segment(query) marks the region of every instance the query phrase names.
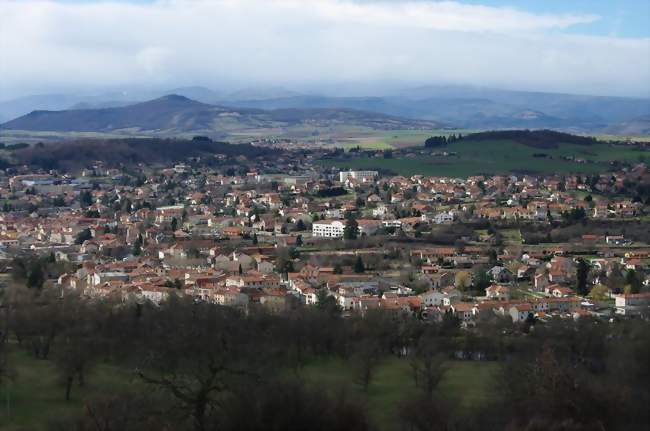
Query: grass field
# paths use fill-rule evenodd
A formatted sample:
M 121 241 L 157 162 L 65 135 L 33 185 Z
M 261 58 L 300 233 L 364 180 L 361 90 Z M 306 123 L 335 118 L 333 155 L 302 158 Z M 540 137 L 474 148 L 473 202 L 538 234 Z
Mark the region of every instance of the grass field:
M 412 175 L 419 174 L 426 175 L 463 177 L 480 174 L 495 174 L 513 172 L 548 173 L 558 172 L 563 173 L 600 173 L 608 170 L 610 161 L 629 161 L 650 160 L 650 151 L 634 147 L 612 146 L 605 144 L 586 146 L 563 144 L 554 149 L 540 149 L 523 145 L 510 141 L 498 141 L 474 142 L 462 141 L 440 150 L 458 153 L 454 156 L 419 155 L 411 158 L 407 157 L 387 159 L 379 158 L 357 158 L 341 160 L 328 160 L 321 162 L 326 165 L 344 168 L 369 169 L 388 169 L 402 175 Z M 573 157 L 589 162 L 583 163 L 563 159 L 560 157 Z M 533 157 L 537 153 L 543 153 L 553 158 Z
M 374 379 L 369 386 L 367 403 L 368 413 L 372 421 L 382 430 L 398 429 L 398 419 L 397 415 L 399 404 L 407 395 L 415 393 L 416 389 L 413 380 L 408 360 L 391 357 L 383 361 L 377 371 Z M 458 404 L 461 410 L 484 405 L 488 401 L 491 383 L 499 367 L 496 363 L 486 362 L 452 361 L 449 365 L 449 369 L 438 389 L 439 396 Z M 359 387 L 354 383 L 354 377 L 350 365 L 341 359 L 314 362 L 303 369 L 303 376 L 309 381 L 332 390 L 343 387 L 355 393 L 361 393 Z
M 614 135 L 602 134 L 598 134 L 594 136 L 597 140 L 606 141 L 627 141 L 646 142 L 650 142 L 650 136 L 646 135 L 639 136 L 629 135 Z
M 452 134 L 465 134 L 473 132 L 469 130 L 461 130 L 437 129 L 435 130 L 402 130 L 380 131 L 370 131 L 363 134 L 348 133 L 346 137 L 345 133 L 340 134 L 331 137 L 337 142 L 335 145 L 346 149 L 354 148 L 358 146 L 365 149 L 393 149 L 411 147 L 421 147 L 426 139 L 432 136 L 448 136 Z
M 139 383 L 134 381 L 123 371 L 111 366 L 103 365 L 97 366 L 90 374 L 85 388 L 79 388 L 76 384 L 72 389 L 70 402 L 65 400 L 65 390 L 57 375 L 56 370 L 52 362 L 45 360 L 36 360 L 21 349 L 10 353 L 10 366 L 14 375 L 12 381 L 7 385 L 3 383 L 0 392 L 0 429 L 8 431 L 29 430 L 45 430 L 50 421 L 67 418 L 73 418 L 80 415 L 84 399 L 102 394 L 109 394 L 113 392 L 122 392 L 132 388 L 137 388 Z
M 73 387 L 71 401 L 64 401 L 64 387 L 59 380 L 53 364 L 49 361 L 35 359 L 23 351 L 11 351 L 10 360 L 14 375 L 10 384 L 0 386 L 0 429 L 10 431 L 26 430 L 45 430 L 50 422 L 58 419 L 73 418 L 81 413 L 84 399 L 97 396 L 143 388 L 142 384 L 120 369 L 105 365 L 99 365 L 90 374 L 85 388 Z M 371 420 L 383 430 L 394 429 L 397 423 L 397 411 L 400 401 L 416 390 L 412 378 L 408 361 L 392 357 L 384 360 L 379 367 L 368 391 L 367 408 Z M 497 363 L 453 361 L 449 363 L 449 369 L 439 388 L 439 395 L 458 403 L 461 409 L 470 409 L 475 406 L 484 405 L 488 398 L 492 378 L 498 367 Z M 302 375 L 309 383 L 322 386 L 333 393 L 342 388 L 361 397 L 365 395 L 355 383 L 350 365 L 341 359 L 316 360 L 302 369 Z

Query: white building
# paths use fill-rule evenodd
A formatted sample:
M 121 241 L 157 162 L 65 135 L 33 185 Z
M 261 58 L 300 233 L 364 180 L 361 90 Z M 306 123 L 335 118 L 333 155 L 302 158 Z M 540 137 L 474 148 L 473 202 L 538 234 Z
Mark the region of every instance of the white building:
M 343 237 L 344 233 L 345 225 L 344 221 L 338 220 L 323 220 L 312 223 L 312 233 L 314 237 L 335 238 L 339 238 Z
M 650 295 L 649 291 L 644 293 L 616 295 L 615 299 L 616 313 L 624 315 L 650 314 Z
M 351 171 L 340 171 L 339 176 L 340 182 L 344 182 L 348 179 L 352 179 L 356 180 L 360 182 L 369 182 L 374 180 L 378 175 L 378 171 L 355 171 L 349 170 Z
M 438 214 L 434 217 L 434 222 L 437 224 L 450 223 L 454 221 L 454 213 L 451 211 L 447 212 L 442 212 Z

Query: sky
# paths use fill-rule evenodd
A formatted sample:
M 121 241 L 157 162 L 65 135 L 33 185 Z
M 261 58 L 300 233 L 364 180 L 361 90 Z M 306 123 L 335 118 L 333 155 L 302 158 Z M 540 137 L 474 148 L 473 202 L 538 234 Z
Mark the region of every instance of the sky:
M 88 92 L 109 88 L 172 88 L 184 86 L 204 86 L 218 90 L 274 85 L 313 92 L 345 83 L 348 87 L 375 88 L 385 84 L 408 86 L 431 84 L 464 84 L 510 89 L 640 97 L 650 97 L 650 0 L 461 0 L 457 1 L 407 0 L 129 0 L 98 1 L 66 0 L 0 0 L 0 101 L 30 94 Z

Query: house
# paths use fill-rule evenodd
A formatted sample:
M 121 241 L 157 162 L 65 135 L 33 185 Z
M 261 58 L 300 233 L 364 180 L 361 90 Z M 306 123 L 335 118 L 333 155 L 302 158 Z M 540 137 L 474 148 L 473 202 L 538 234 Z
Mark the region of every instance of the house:
M 531 305 L 527 303 L 523 303 L 521 304 L 517 304 L 510 307 L 509 311 L 509 315 L 511 316 L 513 323 L 522 322 L 526 321 L 529 316 L 533 314 L 533 310 Z
M 442 305 L 445 297 L 444 293 L 436 289 L 432 289 L 419 295 L 423 305 L 427 307 L 434 306 L 438 306 Z
M 461 321 L 466 322 L 472 320 L 474 316 L 474 303 L 458 302 L 455 303 L 450 305 L 450 308 L 454 314 L 454 316 L 461 320 Z
M 550 295 L 554 297 L 560 298 L 564 298 L 572 296 L 574 296 L 574 292 L 571 288 L 561 286 L 553 285 L 552 289 L 551 286 L 547 287 L 547 290 L 550 291 Z
M 357 220 L 358 228 L 358 234 L 361 236 L 368 236 L 376 233 L 378 229 L 382 226 L 382 222 L 379 220 L 372 220 L 360 219 Z
M 650 314 L 650 292 L 645 292 L 645 293 L 617 295 L 615 298 L 616 313 L 623 315 L 646 315 Z
M 511 282 L 513 278 L 513 274 L 506 268 L 502 266 L 495 266 L 488 270 L 488 274 L 494 282 L 499 283 L 507 283 Z
M 453 287 L 449 287 L 442 289 L 442 291 L 444 296 L 443 299 L 443 305 L 448 306 L 458 301 L 462 298 L 462 294 L 460 291 Z
M 546 287 L 549 285 L 549 281 L 548 276 L 546 273 L 537 273 L 534 277 L 534 287 L 536 291 L 545 291 Z
M 486 288 L 486 296 L 488 299 L 500 301 L 508 301 L 510 298 L 510 288 L 506 286 L 494 284 Z

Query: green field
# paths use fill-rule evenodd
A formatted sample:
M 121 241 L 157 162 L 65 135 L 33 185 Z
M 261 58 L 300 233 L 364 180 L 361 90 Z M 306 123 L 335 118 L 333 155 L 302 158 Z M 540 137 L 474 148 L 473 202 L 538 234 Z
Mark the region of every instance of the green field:
M 551 173 L 600 173 L 609 170 L 609 161 L 631 161 L 650 160 L 650 151 L 636 147 L 614 146 L 603 144 L 584 146 L 569 144 L 560 144 L 556 149 L 540 149 L 505 140 L 480 142 L 462 141 L 438 150 L 442 151 L 455 152 L 455 156 L 440 156 L 415 154 L 411 157 L 405 157 L 388 159 L 378 158 L 356 158 L 341 160 L 325 160 L 320 163 L 329 166 L 336 166 L 342 168 L 369 169 L 387 169 L 402 175 L 412 175 L 419 174 L 426 175 L 463 177 L 480 174 L 496 174 L 512 172 Z M 590 162 L 582 163 L 561 159 L 564 156 L 570 156 Z M 532 157 L 537 153 L 543 153 L 554 158 Z
M 138 387 L 139 383 L 134 381 L 123 371 L 107 365 L 99 365 L 90 374 L 85 388 L 79 388 L 76 384 L 72 389 L 70 401 L 66 401 L 64 385 L 60 382 L 55 367 L 49 360 L 37 360 L 21 350 L 10 353 L 10 368 L 14 376 L 8 384 L 2 382 L 0 393 L 0 429 L 9 431 L 16 430 L 45 430 L 49 422 L 57 419 L 61 420 L 78 416 L 81 412 L 84 399 L 113 392 L 124 392 L 130 388 L 134 389 Z
M 598 134 L 593 136 L 600 141 L 627 141 L 646 142 L 650 142 L 650 136 L 646 135 L 636 136 L 638 135 L 620 135 L 602 134 Z
M 367 404 L 369 418 L 382 430 L 398 429 L 398 404 L 407 396 L 416 392 L 408 360 L 392 357 L 384 360 L 380 365 L 373 380 L 369 386 Z M 438 395 L 457 404 L 461 410 L 467 411 L 473 408 L 484 406 L 489 400 L 492 382 L 499 365 L 493 362 L 452 361 L 448 363 L 449 369 L 438 389 Z M 350 365 L 344 361 L 339 359 L 314 362 L 303 369 L 303 376 L 309 381 L 330 389 L 343 387 L 360 394 L 361 390 L 353 383 L 354 378 Z
M 64 401 L 64 387 L 59 380 L 55 369 L 50 361 L 35 359 L 23 351 L 14 351 L 9 355 L 14 377 L 8 385 L 3 384 L 0 391 L 0 429 L 10 431 L 25 430 L 45 430 L 51 420 L 73 418 L 81 413 L 84 400 L 92 397 L 142 388 L 141 384 L 124 371 L 108 365 L 97 366 L 90 374 L 85 388 L 73 387 L 71 401 Z M 394 429 L 397 424 L 397 411 L 400 401 L 416 390 L 412 378 L 408 361 L 391 357 L 384 360 L 379 367 L 368 391 L 367 407 L 371 421 L 383 429 Z M 458 403 L 460 410 L 485 405 L 488 399 L 491 382 L 498 367 L 497 363 L 453 361 L 449 363 L 449 369 L 439 388 L 439 396 Z M 340 358 L 314 361 L 302 369 L 301 374 L 309 383 L 325 387 L 334 392 L 342 387 L 361 397 L 365 395 L 355 383 L 350 365 Z
M 336 146 L 342 147 L 346 149 L 354 148 L 358 146 L 367 149 L 391 149 L 423 146 L 425 140 L 432 136 L 448 136 L 452 134 L 466 134 L 472 132 L 468 130 L 456 130 L 441 129 L 437 130 L 405 130 L 375 131 L 359 134 L 349 133 L 347 137 L 346 134 L 341 134 L 331 137 L 338 142 Z

